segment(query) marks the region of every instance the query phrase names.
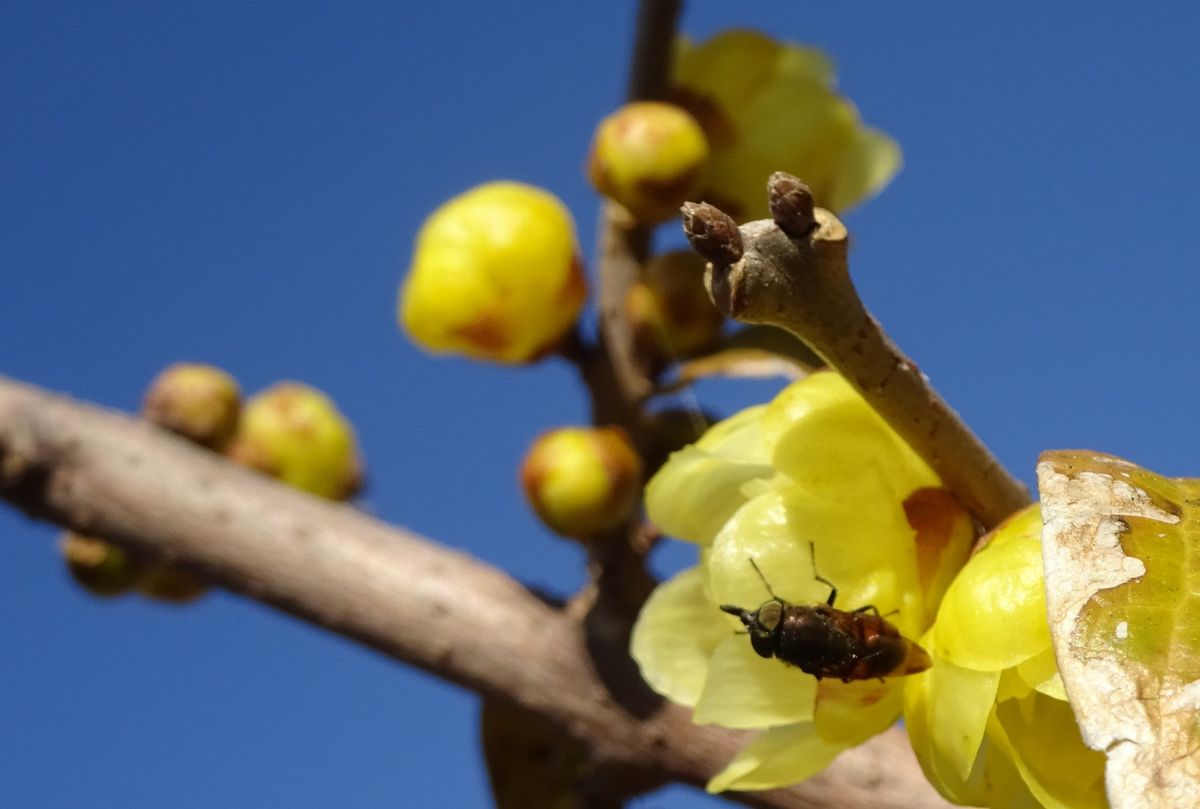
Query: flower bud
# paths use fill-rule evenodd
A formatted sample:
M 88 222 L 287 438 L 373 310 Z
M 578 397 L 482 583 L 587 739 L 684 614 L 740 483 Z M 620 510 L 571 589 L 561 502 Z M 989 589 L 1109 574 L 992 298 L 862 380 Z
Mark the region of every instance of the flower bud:
M 642 466 L 640 458 L 622 429 L 614 427 L 600 428 L 560 428 L 540 435 L 528 451 L 521 468 L 521 482 L 529 502 L 542 521 L 554 531 L 565 536 L 587 539 L 617 527 L 631 516 L 638 503 L 641 485 Z
M 700 125 L 689 113 L 677 106 L 660 102 L 635 102 L 626 105 L 600 122 L 595 133 L 587 165 L 590 180 L 599 192 L 622 206 L 637 222 L 653 224 L 675 217 L 681 204 L 698 191 L 703 180 L 709 152 L 708 142 Z
M 353 428 L 328 397 L 316 389 L 297 382 L 283 382 L 252 397 L 246 404 L 235 436 L 229 450 L 229 456 L 237 462 L 269 475 L 297 488 L 329 499 L 342 500 L 351 497 L 361 485 L 362 473 Z
M 138 573 L 138 564 L 121 548 L 106 541 L 66 531 L 60 542 L 60 550 L 66 562 L 69 573 L 78 584 L 93 595 L 107 598 L 127 593 L 133 586 Z
M 631 286 L 627 296 L 627 309 L 639 350 L 656 364 L 666 364 L 672 360 L 696 355 L 715 345 L 719 339 L 725 318 L 713 304 L 704 285 L 704 261 L 691 250 L 667 253 L 656 257 L 645 266 L 640 280 Z
M 412 341 L 431 352 L 456 354 L 507 364 L 531 362 L 550 352 L 573 326 L 587 295 L 586 281 L 570 213 L 556 197 L 541 189 L 513 182 L 492 182 L 477 187 L 443 204 L 425 221 L 418 236 L 409 274 L 401 289 L 398 319 Z
M 218 448 L 225 444 L 235 431 L 240 407 L 240 391 L 234 378 L 222 370 L 210 365 L 177 362 L 161 372 L 155 379 L 145 395 L 143 413 L 148 420 L 206 447 Z
M 137 577 L 136 588 L 140 594 L 155 600 L 177 604 L 185 604 L 196 600 L 208 592 L 211 586 L 203 577 L 187 569 L 166 562 L 154 562 L 146 565 Z

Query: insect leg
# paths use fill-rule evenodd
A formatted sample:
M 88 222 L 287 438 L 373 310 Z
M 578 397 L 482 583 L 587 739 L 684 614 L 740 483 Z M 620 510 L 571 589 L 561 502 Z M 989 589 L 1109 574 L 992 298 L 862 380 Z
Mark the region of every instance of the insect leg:
M 876 606 L 872 604 L 867 605 L 854 609 L 852 613 L 859 614 L 866 612 L 871 612 L 877 617 L 881 617 L 879 612 Z
M 832 607 L 836 599 L 837 593 L 837 588 L 833 583 L 819 574 L 816 569 L 815 554 L 815 547 L 814 543 L 810 542 L 810 556 L 812 561 L 813 575 L 816 580 L 829 586 L 830 588 L 830 593 L 825 604 Z

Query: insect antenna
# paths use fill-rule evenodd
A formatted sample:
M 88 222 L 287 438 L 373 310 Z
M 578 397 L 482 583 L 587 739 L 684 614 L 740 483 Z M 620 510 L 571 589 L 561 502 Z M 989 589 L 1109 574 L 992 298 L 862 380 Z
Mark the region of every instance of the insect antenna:
M 751 565 L 764 585 L 771 598 L 778 601 L 782 601 L 773 591 L 769 583 L 764 575 L 757 565 L 753 557 L 747 557 Z

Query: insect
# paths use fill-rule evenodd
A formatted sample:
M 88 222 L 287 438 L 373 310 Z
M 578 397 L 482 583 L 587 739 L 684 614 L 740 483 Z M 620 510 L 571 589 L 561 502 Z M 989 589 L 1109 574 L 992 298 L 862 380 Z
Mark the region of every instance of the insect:
M 792 604 L 777 596 L 753 559 L 748 559 L 772 598 L 753 611 L 730 605 L 721 605 L 720 609 L 739 618 L 745 626 L 755 653 L 765 658 L 774 657 L 818 678 L 838 678 L 845 682 L 911 674 L 927 670 L 932 665 L 927 652 L 916 643 L 902 636 L 898 629 L 881 616 L 875 606 L 868 605 L 849 612 L 834 608 L 838 588 L 815 572 L 815 552 L 810 544 L 810 550 L 814 555 L 814 578 L 830 587 L 830 593 L 825 603 L 808 606 Z

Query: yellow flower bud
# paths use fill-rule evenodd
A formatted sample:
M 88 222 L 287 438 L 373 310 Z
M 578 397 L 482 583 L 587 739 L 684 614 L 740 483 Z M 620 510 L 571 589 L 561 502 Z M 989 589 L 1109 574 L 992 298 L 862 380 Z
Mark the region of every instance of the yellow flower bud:
M 177 363 L 168 367 L 157 376 L 146 393 L 143 406 L 143 414 L 148 420 L 201 445 L 211 448 L 220 448 L 231 438 L 236 427 L 240 406 L 240 390 L 234 378 L 222 370 L 210 365 L 186 363 Z
M 247 402 L 228 454 L 232 459 L 307 492 L 339 501 L 351 497 L 361 485 L 362 473 L 353 428 L 328 397 L 316 389 L 297 382 L 283 382 L 254 396 Z
M 138 564 L 121 548 L 103 540 L 85 536 L 72 532 L 66 532 L 60 542 L 60 549 L 72 578 L 83 588 L 94 595 L 107 598 L 127 593 L 133 586 L 138 573 Z
M 440 206 L 421 227 L 408 276 L 401 289 L 398 318 L 411 340 L 431 352 L 459 354 L 506 364 L 531 362 L 549 353 L 573 326 L 586 298 L 587 289 L 572 218 L 563 204 L 551 193 L 515 182 L 492 182 L 477 187 Z
M 627 298 L 628 315 L 642 354 L 653 359 L 657 365 L 664 365 L 673 360 L 693 356 L 714 346 L 719 339 L 725 318 L 713 304 L 704 285 L 704 262 L 693 250 L 669 252 L 656 257 L 645 266 L 640 280 L 631 286 Z
M 653 224 L 676 216 L 682 203 L 692 198 L 701 186 L 709 152 L 707 139 L 700 125 L 688 112 L 677 106 L 660 102 L 632 102 L 602 120 L 596 130 L 588 159 L 588 174 L 597 191 L 619 204 L 639 223 Z
M 810 188 L 818 205 L 840 211 L 878 192 L 900 168 L 900 149 L 886 134 L 863 126 L 854 105 L 836 93 L 833 66 L 820 51 L 777 41 L 752 31 L 730 30 L 697 45 L 682 41 L 676 51 L 674 100 L 693 114 L 707 133 L 712 153 L 702 197 L 741 221 L 768 217 L 764 186 L 771 173 L 784 170 L 801 178 Z
M 760 731 L 708 786 L 710 791 L 767 789 L 803 780 L 824 768 L 840 752 L 889 727 L 900 713 L 905 671 L 924 661 L 919 649 L 880 675 L 885 681 L 853 672 L 849 683 L 830 676 L 819 680 L 780 659 L 766 657 L 721 605 L 752 611 L 778 597 L 793 606 L 811 607 L 827 600 L 831 582 L 838 590 L 835 607 L 847 611 L 873 606 L 906 638 L 914 641 L 926 627 L 946 586 L 947 570 L 963 564 L 975 534 L 967 512 L 943 489 L 934 473 L 839 375 L 822 371 L 789 386 L 767 405 L 750 408 L 714 426 L 697 443 L 673 454 L 645 488 L 648 515 L 663 531 L 701 545 L 700 564 L 656 588 L 635 624 L 630 650 L 650 686 L 671 700 L 694 708 L 694 721 Z
M 601 534 L 618 526 L 632 516 L 640 494 L 642 467 L 640 458 L 622 429 L 613 427 L 603 428 L 561 428 L 547 432 L 537 438 L 526 455 L 521 468 L 521 483 L 531 505 L 542 521 L 555 532 L 568 537 L 587 538 Z
M 1056 667 L 1047 620 L 1041 550 L 1042 519 L 1037 504 L 1002 523 L 949 587 L 924 642 L 933 659 L 930 670 L 906 679 L 905 721 L 915 752 L 927 777 L 946 798 L 960 804 L 985 807 L 1040 806 L 1062 809 L 1102 809 L 1107 806 L 1104 790 L 1104 754 L 1085 747 Z
M 137 577 L 136 588 L 139 593 L 151 599 L 176 604 L 185 604 L 196 600 L 207 593 L 211 586 L 203 577 L 187 569 L 167 563 L 156 562 L 147 564 Z

